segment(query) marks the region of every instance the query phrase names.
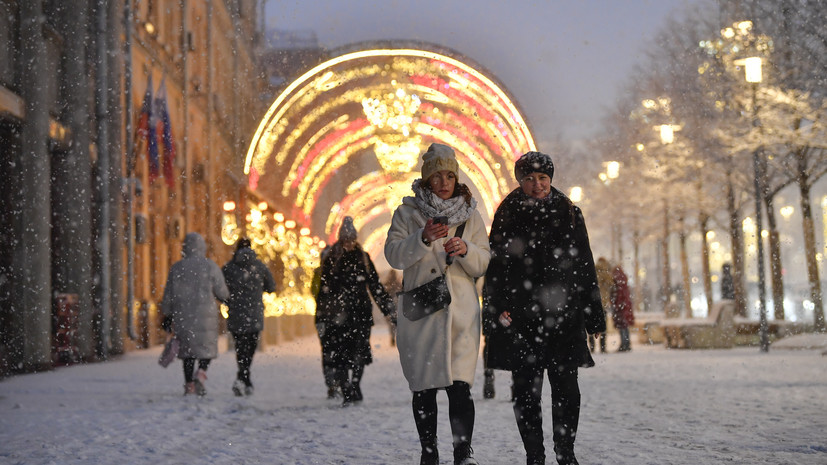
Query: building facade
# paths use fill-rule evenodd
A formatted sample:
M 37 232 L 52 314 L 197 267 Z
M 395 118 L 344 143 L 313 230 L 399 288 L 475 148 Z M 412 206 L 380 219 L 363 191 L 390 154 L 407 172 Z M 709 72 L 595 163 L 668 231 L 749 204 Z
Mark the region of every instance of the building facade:
M 262 34 L 257 25 L 262 2 L 255 0 L 155 0 L 130 2 L 101 0 L 67 2 L 44 0 L 0 0 L 0 180 L 0 338 L 0 374 L 48 369 L 56 363 L 99 360 L 118 353 L 159 343 L 157 307 L 170 265 L 179 259 L 184 233 L 194 231 L 206 237 L 209 257 L 222 264 L 233 252 L 219 237 L 223 202 L 244 197 L 246 186 L 242 173 L 245 152 L 267 102 L 262 100 L 267 85 L 257 60 Z M 150 128 L 157 131 L 152 149 Z

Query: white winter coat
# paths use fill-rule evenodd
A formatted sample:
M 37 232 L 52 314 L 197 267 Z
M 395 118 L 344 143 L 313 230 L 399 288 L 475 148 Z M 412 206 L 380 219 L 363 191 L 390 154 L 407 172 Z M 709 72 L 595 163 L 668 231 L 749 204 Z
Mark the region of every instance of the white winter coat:
M 474 279 L 483 276 L 490 260 L 489 243 L 486 230 L 479 212 L 475 210 L 467 221 L 463 235 L 468 251 L 465 257 L 457 256 L 447 270 L 447 284 L 453 300 L 449 307 L 417 321 L 411 321 L 405 318 L 400 308 L 398 312 L 397 343 L 402 369 L 412 391 L 450 386 L 455 380 L 473 384 L 480 343 L 481 323 L 479 298 Z M 384 249 L 387 261 L 394 268 L 403 270 L 403 288 L 407 291 L 437 278 L 446 267 L 446 254 L 443 247 L 445 240 L 454 236 L 457 225 L 452 225 L 448 237 L 435 241 L 429 246 L 422 242 L 421 237 L 427 219 L 416 206 L 411 197 L 407 197 L 394 213 Z
M 218 354 L 217 342 L 219 327 L 219 310 L 215 299 L 226 301 L 230 295 L 221 270 L 213 261 L 206 257 L 206 245 L 204 239 L 197 233 L 188 233 L 183 244 L 183 259 L 172 265 L 167 280 L 161 305 L 161 310 L 163 315 L 172 317 L 175 334 L 181 343 L 178 358 L 214 359 Z

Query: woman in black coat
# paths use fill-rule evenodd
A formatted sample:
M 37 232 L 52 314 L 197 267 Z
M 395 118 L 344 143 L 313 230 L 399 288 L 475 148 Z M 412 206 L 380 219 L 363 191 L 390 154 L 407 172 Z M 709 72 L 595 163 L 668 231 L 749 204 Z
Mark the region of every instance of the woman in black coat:
M 264 323 L 264 308 L 262 297 L 263 292 L 275 292 L 276 288 L 274 279 L 266 265 L 257 258 L 255 252 L 251 249 L 249 240 L 241 239 L 233 258 L 221 269 L 231 296 L 226 303 L 228 307 L 227 327 L 234 339 L 238 370 L 232 389 L 236 396 L 253 394 L 253 385 L 250 378 L 250 369 L 252 361 Z
M 381 283 L 373 263 L 368 255 L 357 242 L 357 233 L 351 217 L 345 217 L 339 232 L 339 240 L 333 246 L 329 255 L 322 265 L 320 291 L 317 300 L 317 321 L 324 323 L 324 338 L 331 353 L 335 381 L 342 391 L 344 405 L 363 400 L 360 384 L 365 365 L 372 363 L 370 344 L 371 328 L 374 324 L 371 295 L 384 315 L 395 317 L 392 298 L 387 293 Z
M 521 186 L 508 195 L 497 209 L 490 234 L 491 258 L 485 281 L 484 333 L 487 341 L 487 368 L 512 371 L 515 416 L 527 455 L 527 464 L 544 464 L 545 458 L 543 439 L 541 401 L 543 374 L 547 370 L 552 392 L 552 414 L 554 447 L 559 464 L 578 464 L 573 451 L 579 417 L 580 395 L 577 376 L 578 368 L 594 366 L 587 342 L 586 331 L 593 334 L 605 331 L 605 322 L 589 239 L 581 211 L 562 193 L 550 185 L 554 169 L 550 156 L 537 152 L 528 152 L 515 163 L 515 175 Z

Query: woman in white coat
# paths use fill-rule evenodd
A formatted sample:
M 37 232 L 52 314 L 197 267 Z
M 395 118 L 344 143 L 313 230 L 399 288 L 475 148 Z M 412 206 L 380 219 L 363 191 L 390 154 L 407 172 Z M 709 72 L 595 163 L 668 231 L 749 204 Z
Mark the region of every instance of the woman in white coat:
M 403 289 L 407 291 L 429 282 L 445 274 L 452 300 L 449 306 L 419 320 L 412 321 L 400 314 L 398 318 L 397 345 L 403 372 L 413 393 L 412 408 L 422 448 L 421 465 L 438 464 L 436 392 L 440 389 L 447 390 L 455 465 L 476 464 L 471 446 L 475 412 L 470 390 L 474 377 L 479 350 L 481 326 L 480 306 L 475 279 L 484 275 L 490 259 L 489 243 L 485 227 L 469 188 L 457 180 L 458 166 L 453 149 L 434 142 L 423 156 L 422 177 L 413 182 L 414 197 L 405 197 L 394 213 L 385 246 L 385 255 L 391 267 L 403 270 Z M 433 219 L 438 217 L 447 217 L 446 225 Z M 461 237 L 455 237 L 457 229 L 464 224 Z

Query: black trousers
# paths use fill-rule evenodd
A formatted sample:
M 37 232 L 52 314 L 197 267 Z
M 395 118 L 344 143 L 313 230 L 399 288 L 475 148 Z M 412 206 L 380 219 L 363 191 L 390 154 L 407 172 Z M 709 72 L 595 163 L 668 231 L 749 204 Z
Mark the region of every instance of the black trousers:
M 599 339 L 600 353 L 606 353 L 606 333 L 599 333 L 597 334 L 588 334 L 588 344 L 591 352 L 595 352 L 596 348 L 596 339 Z
M 242 381 L 247 386 L 252 386 L 250 378 L 250 369 L 254 354 L 257 348 L 260 332 L 252 333 L 232 333 L 235 343 L 235 348 L 238 371 L 237 372 L 237 379 Z
M 449 416 L 452 432 L 454 449 L 471 444 L 475 418 L 475 409 L 473 400 L 471 396 L 469 383 L 457 381 L 445 388 L 449 402 Z M 436 396 L 438 388 L 413 392 L 412 409 L 422 448 L 436 448 L 437 422 L 437 415 L 438 411 Z
M 336 343 L 335 336 L 330 329 L 330 324 L 321 323 L 316 325 L 322 351 L 322 365 L 323 375 L 326 387 L 333 388 L 337 386 L 335 363 L 335 352 L 334 348 Z
M 185 382 L 188 383 L 193 382 L 194 378 L 195 366 L 196 358 L 187 358 L 183 360 L 183 366 Z M 198 368 L 206 372 L 212 359 L 198 359 Z
M 543 443 L 542 410 L 541 404 L 544 368 L 529 368 L 512 372 L 514 395 L 514 411 L 517 424 L 529 459 L 545 458 L 545 449 Z M 551 385 L 553 440 L 557 454 L 572 454 L 579 420 L 581 395 L 579 389 L 577 368 L 560 370 L 552 368 L 548 370 L 548 378 Z

